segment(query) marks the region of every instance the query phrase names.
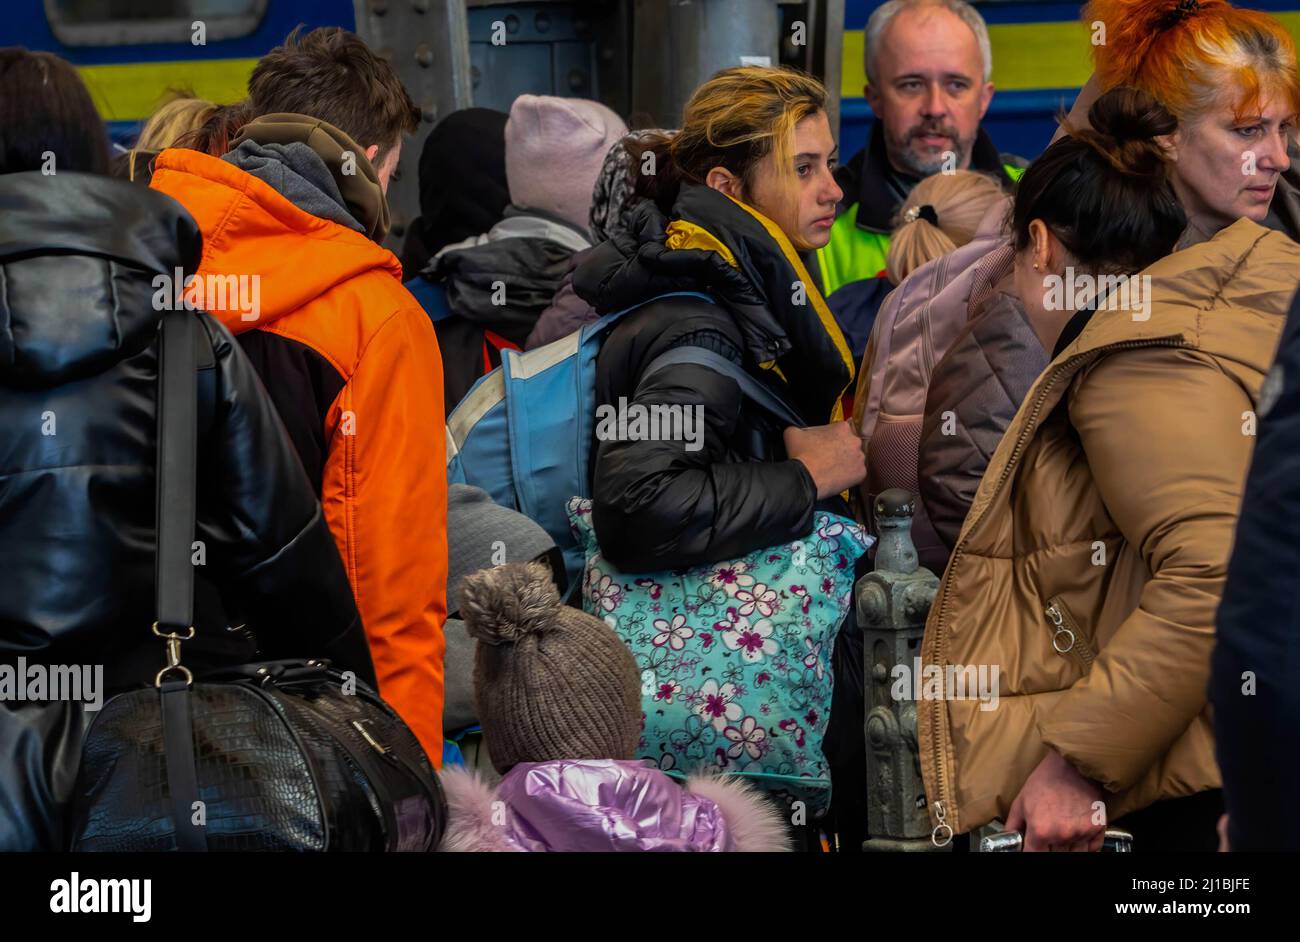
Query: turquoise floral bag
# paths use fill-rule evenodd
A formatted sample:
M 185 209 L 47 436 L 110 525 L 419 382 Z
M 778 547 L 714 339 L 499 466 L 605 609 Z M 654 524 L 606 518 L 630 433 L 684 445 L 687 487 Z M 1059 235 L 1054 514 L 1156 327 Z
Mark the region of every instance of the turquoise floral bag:
M 833 684 L 831 657 L 838 630 L 851 605 L 855 562 L 874 542 L 862 527 L 847 518 L 819 511 L 815 516 L 814 530 L 805 540 L 760 550 L 724 563 L 651 574 L 625 575 L 603 559 L 591 523 L 591 500 L 574 498 L 567 504 L 571 525 L 586 553 L 582 607 L 610 624 L 632 651 L 641 672 L 644 717 L 638 754 L 678 777 L 698 770 L 739 775 L 768 790 L 805 803 L 814 816 L 824 811 L 830 800 L 829 768 L 821 747 L 829 716 Z

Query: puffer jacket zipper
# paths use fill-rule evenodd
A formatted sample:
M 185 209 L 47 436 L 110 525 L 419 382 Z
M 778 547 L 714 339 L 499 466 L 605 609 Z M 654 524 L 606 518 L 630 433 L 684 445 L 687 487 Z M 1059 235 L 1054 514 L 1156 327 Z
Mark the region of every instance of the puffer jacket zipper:
M 930 316 L 932 300 L 940 285 L 946 284 L 946 274 L 949 261 L 948 256 L 942 256 L 932 276 L 927 295 L 927 299 L 922 306 L 919 316 L 919 328 L 922 354 L 923 382 L 928 385 L 934 366 L 934 357 L 933 344 L 930 327 Z
M 1061 598 L 1057 596 L 1049 600 L 1045 613 L 1050 631 L 1053 650 L 1062 657 L 1069 656 L 1076 660 L 1086 673 L 1090 670 L 1096 655 L 1091 645 Z
M 1043 403 L 1062 375 L 1069 371 L 1072 377 L 1087 363 L 1113 351 L 1156 346 L 1184 346 L 1185 342 L 1181 334 L 1147 340 L 1117 342 L 1075 355 L 1056 366 L 1039 390 L 1028 418 L 1017 439 L 1010 458 L 1002 470 L 992 494 L 975 520 L 964 531 L 948 563 L 933 632 L 927 630 L 922 655 L 925 664 L 944 665 L 944 623 L 950 606 L 953 578 L 971 534 L 977 531 L 1009 479 L 1037 425 Z M 950 842 L 960 825 L 960 812 L 952 803 L 945 759 L 946 742 L 942 734 L 944 701 L 923 699 L 918 702 L 918 713 L 928 722 L 931 733 L 931 755 L 935 771 L 936 795 L 927 795 L 936 823 L 931 836 L 933 844 L 941 847 Z

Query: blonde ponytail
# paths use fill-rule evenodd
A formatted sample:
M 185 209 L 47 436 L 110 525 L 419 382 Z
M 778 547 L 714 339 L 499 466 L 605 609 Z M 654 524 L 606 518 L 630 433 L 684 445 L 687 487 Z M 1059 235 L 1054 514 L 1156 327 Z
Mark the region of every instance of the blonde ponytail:
M 972 239 L 980 222 L 995 203 L 1009 200 L 996 180 L 986 174 L 970 171 L 957 171 L 950 174 L 939 173 L 926 178 L 915 186 L 900 209 L 887 257 L 887 273 L 891 282 L 898 284 L 918 267 L 967 243 Z

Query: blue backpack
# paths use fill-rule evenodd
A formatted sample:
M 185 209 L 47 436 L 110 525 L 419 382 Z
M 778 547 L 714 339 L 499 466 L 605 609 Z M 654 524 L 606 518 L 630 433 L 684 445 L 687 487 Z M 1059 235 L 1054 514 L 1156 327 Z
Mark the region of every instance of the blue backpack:
M 563 552 L 570 587 L 580 586 L 586 553 L 570 528 L 567 506 L 570 497 L 590 497 L 588 484 L 590 452 L 596 418 L 595 363 L 602 342 L 617 321 L 648 302 L 669 297 L 693 297 L 712 303 L 712 298 L 698 292 L 671 292 L 605 316 L 566 337 L 530 351 L 503 351 L 501 366 L 480 378 L 447 419 L 448 482 L 469 484 L 485 490 L 496 503 L 524 514 L 545 529 Z M 654 360 L 643 373 L 643 377 L 672 364 L 688 362 L 707 366 L 734 379 L 745 396 L 790 424 L 805 425 L 795 412 L 734 362 L 707 349 L 689 346 L 672 349 Z

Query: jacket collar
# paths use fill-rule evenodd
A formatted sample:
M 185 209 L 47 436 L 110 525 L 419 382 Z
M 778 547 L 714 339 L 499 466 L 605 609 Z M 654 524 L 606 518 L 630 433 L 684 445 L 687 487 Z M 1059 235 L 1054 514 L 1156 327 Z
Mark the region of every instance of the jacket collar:
M 1126 305 L 1122 290 L 1111 293 L 1117 300 L 1103 299 L 1073 342 L 1063 347 L 1057 360 L 1100 351 L 1118 344 L 1133 345 L 1174 337 L 1217 358 L 1234 360 L 1260 372 L 1268 371 L 1275 343 L 1256 343 L 1262 335 L 1273 336 L 1276 326 L 1260 323 L 1271 308 L 1285 314 L 1294 285 L 1294 267 L 1300 263 L 1300 248 L 1285 235 L 1243 218 L 1217 233 L 1212 239 L 1164 257 L 1130 280 L 1136 282 Z
M 1076 338 L 1060 348 L 1029 391 L 991 461 L 969 511 L 952 558 L 969 549 L 977 555 L 987 552 L 1000 515 L 983 513 L 1001 490 L 1000 484 L 1024 450 L 1007 446 L 1041 429 L 1032 423 L 1051 412 L 1069 393 L 1073 380 L 1099 359 L 1122 349 L 1163 346 L 1193 348 L 1224 363 L 1234 362 L 1263 375 L 1270 367 L 1280 333 L 1275 317 L 1285 317 L 1289 308 L 1296 266 L 1300 266 L 1300 247 L 1286 236 L 1243 218 L 1203 243 L 1165 257 L 1135 277 L 1147 279 L 1142 286 L 1147 306 L 1137 309 L 1113 309 L 1104 302 L 1090 314 Z
M 141 272 L 172 274 L 178 266 L 188 274 L 197 269 L 203 243 L 197 225 L 183 206 L 168 196 L 111 177 L 61 170 L 56 174 L 46 175 L 33 171 L 0 175 L 0 263 L 35 255 L 86 255 L 109 259 Z
M 0 387 L 48 387 L 97 373 L 144 348 L 155 338 L 164 290 L 160 275 L 178 297 L 185 278 L 198 267 L 203 242 L 196 222 L 177 201 L 136 184 L 99 175 L 63 171 L 50 175 L 32 171 L 0 175 Z
M 247 139 L 221 158 L 267 183 L 304 211 L 361 232 L 362 226 L 352 217 L 340 192 L 323 160 L 306 144 L 299 142 L 287 144 L 261 144 Z
M 434 259 L 449 253 L 476 248 L 483 245 L 507 239 L 522 238 L 553 242 L 572 252 L 582 251 L 592 246 L 587 234 L 569 222 L 547 213 L 530 210 L 520 210 L 513 206 L 508 206 L 502 219 L 491 227 L 487 232 L 444 246 L 435 253 Z M 426 271 L 433 271 L 435 267 L 432 259 L 426 267 Z
M 920 178 L 896 170 L 888 160 L 882 122 L 875 120 L 867 146 L 859 156 L 856 226 L 867 231 L 885 234 L 892 232 L 896 214 L 912 188 L 919 182 Z M 995 174 L 1005 187 L 1009 188 L 1013 182 L 1007 174 L 1000 154 L 987 132 L 981 127 L 977 132 L 971 155 L 970 169 Z
M 575 290 L 601 314 L 623 309 L 672 290 L 707 291 L 732 314 L 742 335 L 749 358 L 760 367 L 777 373 L 788 384 L 790 395 L 802 415 L 814 425 L 841 418 L 840 399 L 855 374 L 852 356 L 840 329 L 797 252 L 778 226 L 751 207 L 703 185 L 683 184 L 669 222 L 649 199 L 636 206 L 627 232 L 596 248 L 575 273 Z

